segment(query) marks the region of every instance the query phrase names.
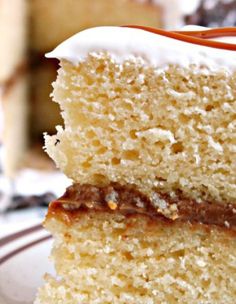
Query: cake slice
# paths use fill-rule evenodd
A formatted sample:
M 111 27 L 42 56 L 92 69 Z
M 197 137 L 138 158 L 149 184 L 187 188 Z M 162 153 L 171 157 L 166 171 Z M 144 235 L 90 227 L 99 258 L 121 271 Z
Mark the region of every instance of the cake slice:
M 53 98 L 60 106 L 65 125 L 57 128 L 57 135 L 45 136 L 46 150 L 60 169 L 74 181 L 62 197 L 51 203 L 44 225 L 53 234 L 55 241 L 52 255 L 58 277 L 46 276 L 44 286 L 40 289 L 35 304 L 66 303 L 131 303 L 135 304 L 174 303 L 234 303 L 236 295 L 236 166 L 236 60 L 235 29 L 207 30 L 178 33 L 148 28 L 114 27 L 100 27 L 83 31 L 58 46 L 48 57 L 57 57 L 62 62 L 54 85 Z

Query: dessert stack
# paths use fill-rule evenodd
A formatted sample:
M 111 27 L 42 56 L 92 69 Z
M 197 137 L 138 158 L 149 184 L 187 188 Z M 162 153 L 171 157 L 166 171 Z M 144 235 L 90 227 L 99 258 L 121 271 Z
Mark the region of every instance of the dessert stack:
M 46 276 L 44 286 L 39 289 L 36 304 L 66 303 L 70 304 L 101 303 L 234 303 L 236 295 L 235 283 L 236 275 L 236 116 L 236 30 L 232 28 L 182 32 L 171 32 L 153 28 L 137 27 L 99 27 L 83 31 L 68 39 L 46 56 L 60 59 L 60 67 L 57 78 L 53 85 L 53 100 L 59 104 L 65 126 L 58 126 L 56 135 L 45 135 L 45 149 L 56 164 L 73 182 L 64 195 L 50 204 L 44 226 L 52 233 L 55 240 L 52 255 L 58 277 Z

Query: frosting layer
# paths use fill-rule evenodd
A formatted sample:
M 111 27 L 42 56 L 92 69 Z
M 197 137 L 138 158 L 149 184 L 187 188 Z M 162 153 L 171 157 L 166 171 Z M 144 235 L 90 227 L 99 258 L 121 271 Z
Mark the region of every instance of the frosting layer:
M 139 57 L 143 59 L 147 62 L 155 66 L 162 68 L 170 64 L 175 64 L 186 67 L 192 64 L 201 66 L 205 66 L 212 70 L 224 69 L 231 72 L 236 71 L 236 51 L 213 47 L 204 43 L 206 45 L 194 44 L 191 39 L 198 39 L 206 42 L 206 39 L 200 38 L 196 38 L 189 39 L 191 35 L 182 35 L 178 33 L 168 32 L 161 30 L 156 31 L 154 28 L 153 31 L 142 28 L 128 27 L 120 27 L 106 26 L 104 27 L 97 27 L 85 30 L 73 36 L 65 41 L 52 51 L 45 56 L 49 58 L 55 58 L 67 60 L 71 62 L 75 65 L 84 60 L 88 53 L 96 52 L 109 52 L 118 63 L 135 57 Z M 208 40 L 219 40 L 232 45 L 232 49 L 236 49 L 236 36 L 227 36 L 226 32 L 223 37 L 212 38 Z M 175 38 L 178 36 L 186 37 L 185 41 Z

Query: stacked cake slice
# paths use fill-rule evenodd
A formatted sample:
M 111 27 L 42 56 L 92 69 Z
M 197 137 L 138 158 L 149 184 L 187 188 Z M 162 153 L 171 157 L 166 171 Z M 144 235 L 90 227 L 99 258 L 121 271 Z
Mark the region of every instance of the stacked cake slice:
M 176 303 L 234 303 L 236 295 L 236 143 L 236 59 L 235 30 L 213 30 L 183 34 L 143 28 L 101 27 L 81 32 L 63 43 L 47 56 L 60 58 L 61 64 L 54 87 L 53 98 L 60 106 L 65 125 L 59 128 L 56 135 L 46 137 L 46 150 L 63 172 L 75 181 L 62 197 L 51 203 L 45 223 L 46 228 L 51 231 L 55 239 L 53 255 L 58 278 L 47 276 L 45 285 L 40 289 L 36 303 L 45 304 L 58 303 L 79 304 L 98 303 L 131 303 L 135 304 Z

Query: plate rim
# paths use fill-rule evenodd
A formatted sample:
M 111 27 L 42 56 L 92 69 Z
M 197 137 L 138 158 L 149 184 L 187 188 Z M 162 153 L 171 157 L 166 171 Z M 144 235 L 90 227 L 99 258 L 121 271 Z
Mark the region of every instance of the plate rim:
M 20 240 L 27 236 L 29 236 L 36 232 L 43 231 L 47 233 L 46 235 L 35 238 L 37 239 L 32 240 L 32 239 L 23 244 L 19 244 L 15 247 L 8 251 L 0 257 L 0 266 L 1 266 L 12 258 L 26 250 L 39 244 L 48 240 L 52 239 L 52 235 L 48 232 L 46 231 L 42 225 L 43 224 L 33 224 L 35 225 L 29 227 L 10 234 L 0 239 L 0 249 L 9 245 L 10 245 L 16 241 Z

